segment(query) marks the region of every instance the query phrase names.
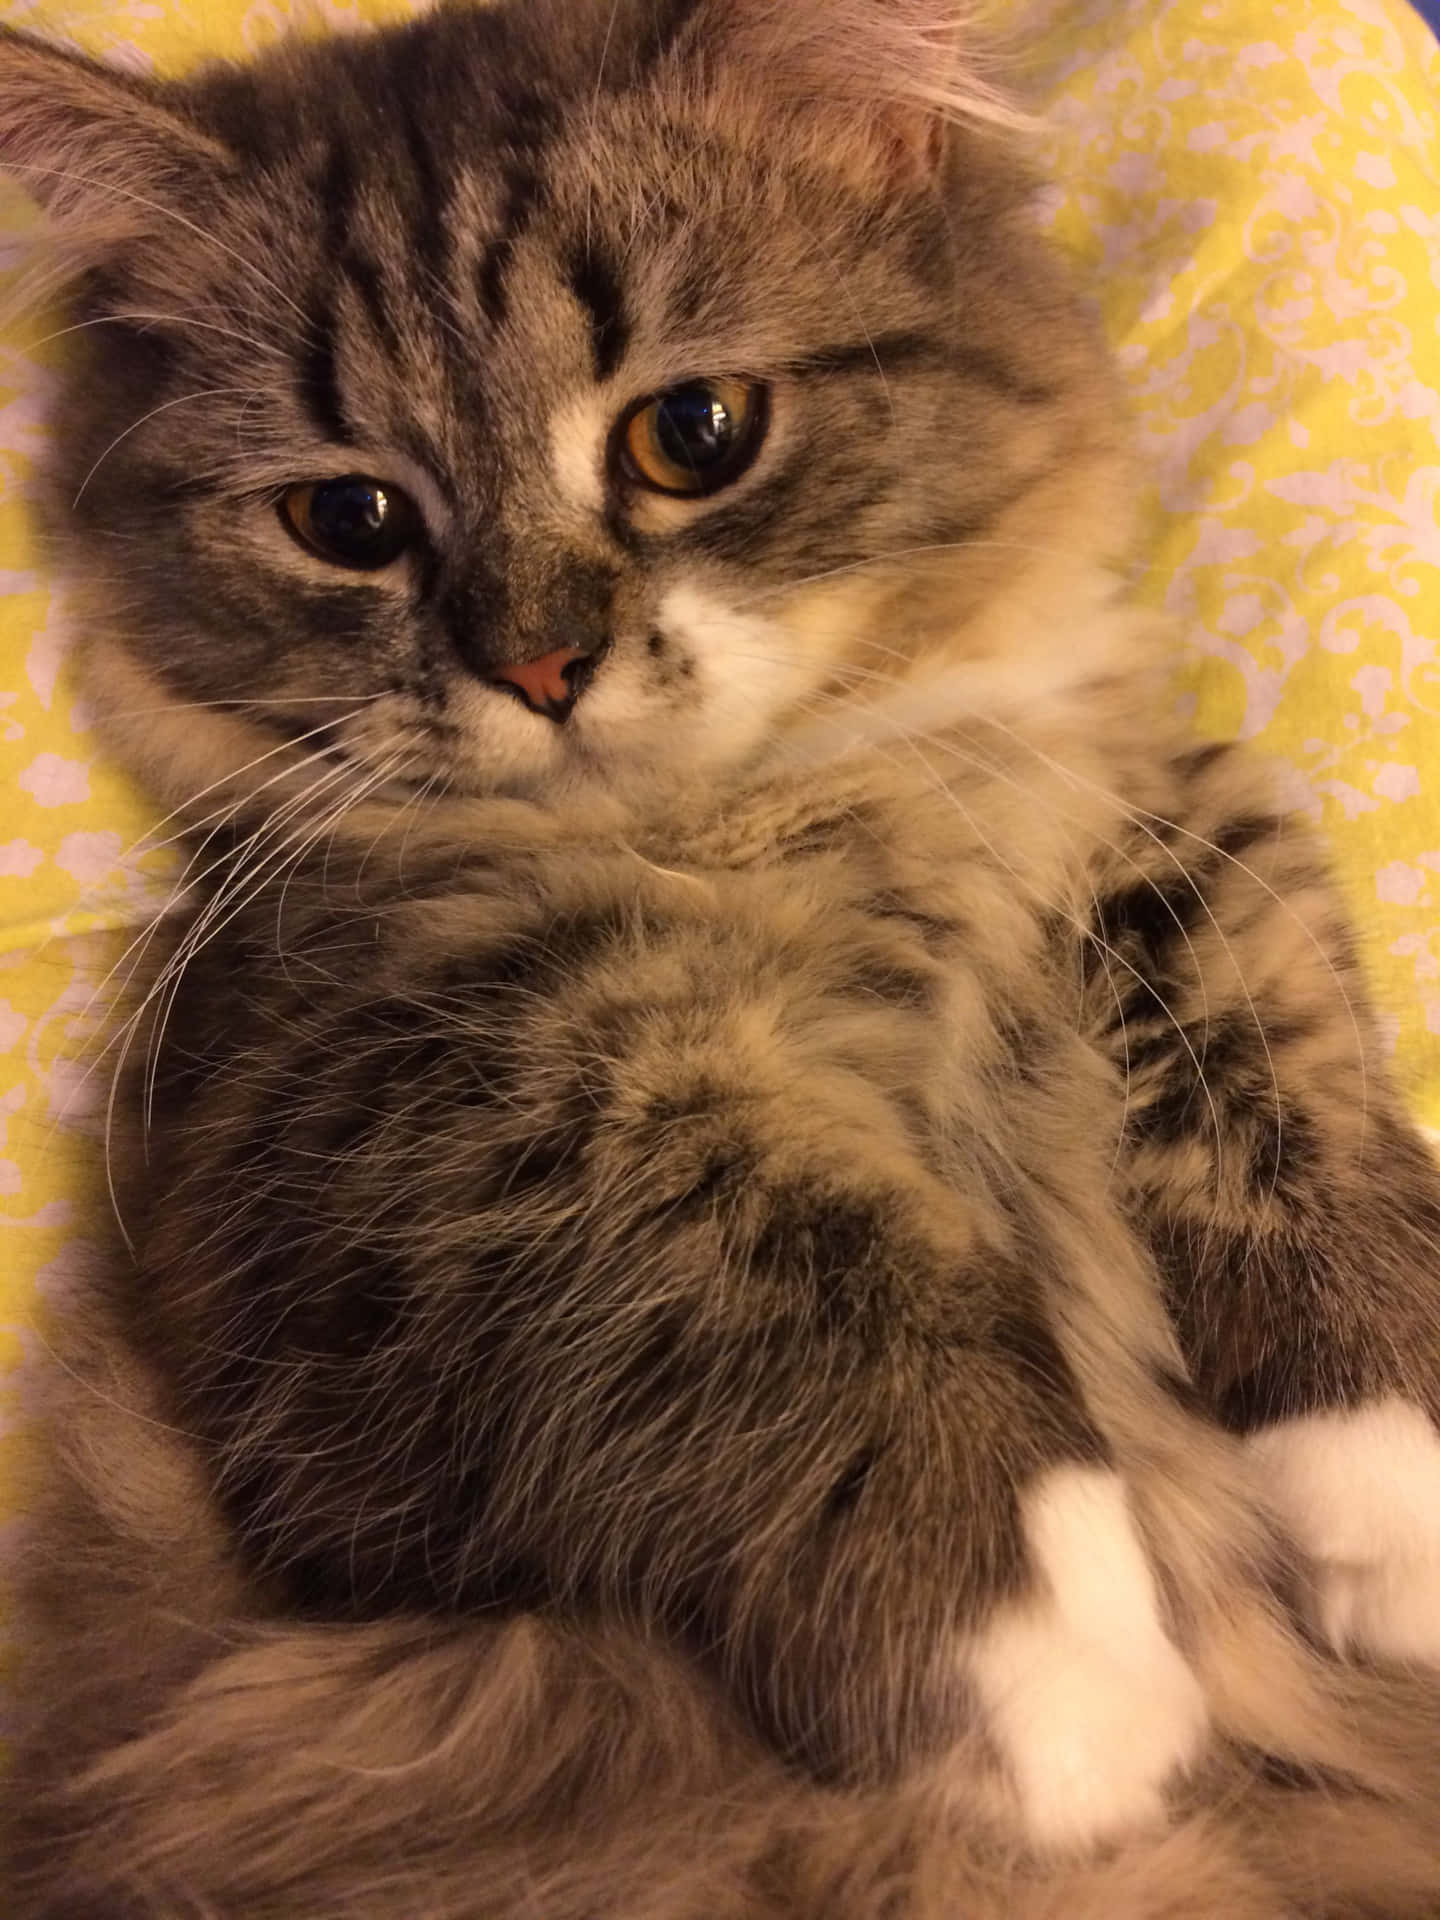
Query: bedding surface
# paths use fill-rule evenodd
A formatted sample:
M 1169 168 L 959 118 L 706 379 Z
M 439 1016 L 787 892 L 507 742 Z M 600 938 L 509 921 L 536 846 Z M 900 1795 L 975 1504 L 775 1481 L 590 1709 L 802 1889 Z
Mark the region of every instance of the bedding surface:
M 1440 47 L 1400 0 L 1040 0 L 1016 46 L 1048 114 L 1038 142 L 1055 184 L 1038 212 L 1093 282 L 1127 376 L 1151 479 L 1137 587 L 1182 623 L 1174 695 L 1202 734 L 1245 737 L 1273 756 L 1288 799 L 1328 833 L 1359 925 L 1397 1069 L 1422 1121 L 1440 1127 L 1440 181 Z M 20 1524 L 17 1463 L 33 1413 L 30 1366 L 46 1321 L 94 1254 L 105 1208 L 102 1135 L 112 1058 L 83 1060 L 111 967 L 166 894 L 164 824 L 98 753 L 65 664 L 70 628 L 31 531 L 26 502 L 50 380 L 67 345 L 53 312 L 18 313 L 14 277 L 34 219 L 19 191 L 0 189 L 0 1528 Z M 286 32 L 344 28 L 404 10 L 403 0 L 99 0 L 0 0 L 0 19 L 72 39 L 112 60 L 177 72 L 203 56 L 253 51 Z

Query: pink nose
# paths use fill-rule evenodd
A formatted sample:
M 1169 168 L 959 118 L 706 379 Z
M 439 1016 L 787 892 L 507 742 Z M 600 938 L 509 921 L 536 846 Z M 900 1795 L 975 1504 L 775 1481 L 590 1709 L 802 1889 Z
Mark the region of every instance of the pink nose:
M 559 719 L 567 715 L 575 697 L 575 691 L 566 676 L 567 670 L 588 657 L 586 650 L 566 648 L 557 650 L 527 661 L 496 666 L 490 675 L 494 681 L 507 683 L 515 688 L 534 711 Z

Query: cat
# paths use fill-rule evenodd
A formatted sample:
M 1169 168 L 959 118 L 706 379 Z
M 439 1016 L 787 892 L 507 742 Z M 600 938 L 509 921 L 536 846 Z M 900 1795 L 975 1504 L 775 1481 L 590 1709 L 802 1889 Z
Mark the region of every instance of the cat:
M 1343 914 L 1318 852 L 1234 749 L 1194 742 L 1167 714 L 1165 633 L 1124 585 L 1133 478 L 1118 392 L 1093 317 L 1035 231 L 1022 133 L 944 0 L 501 0 L 156 82 L 9 30 L 0 37 L 0 158 L 45 206 L 80 345 L 58 399 L 46 512 L 99 725 L 188 836 L 183 906 L 140 936 L 111 1154 L 115 1246 L 64 1333 L 55 1432 L 24 1580 L 26 1722 L 9 1785 L 7 1912 L 16 1920 L 486 1920 L 1434 1915 L 1440 1901 L 1440 1179 L 1387 1082 Z

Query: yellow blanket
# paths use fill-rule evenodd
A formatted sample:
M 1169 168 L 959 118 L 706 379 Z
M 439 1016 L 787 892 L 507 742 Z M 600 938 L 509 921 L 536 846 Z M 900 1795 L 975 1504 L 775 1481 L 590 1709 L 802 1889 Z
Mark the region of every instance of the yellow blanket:
M 1189 640 L 1178 693 L 1202 730 L 1251 738 L 1277 757 L 1293 803 L 1329 833 L 1361 928 L 1399 1071 L 1423 1120 L 1440 1126 L 1440 322 L 1440 51 L 1402 0 L 1043 0 L 1033 48 L 1052 115 L 1042 141 L 1058 184 L 1041 215 L 1092 272 L 1129 381 L 1155 484 L 1140 590 L 1183 617 Z M 4 267 L 26 212 L 16 194 L 0 198 L 0 1055 L 0 1524 L 10 1458 L 27 1413 L 25 1357 L 43 1302 L 81 1270 L 103 1189 L 96 1143 L 109 1072 L 73 1064 L 99 980 L 145 906 L 145 881 L 128 851 L 154 825 L 153 811 L 97 756 L 65 668 L 65 610 L 46 583 L 24 506 L 60 320 L 5 325 Z M 204 54 L 252 51 L 294 27 L 292 0 L 0 0 L 0 19 L 66 35 L 107 56 L 176 71 Z M 404 10 L 404 0 L 313 0 L 305 22 L 342 26 Z

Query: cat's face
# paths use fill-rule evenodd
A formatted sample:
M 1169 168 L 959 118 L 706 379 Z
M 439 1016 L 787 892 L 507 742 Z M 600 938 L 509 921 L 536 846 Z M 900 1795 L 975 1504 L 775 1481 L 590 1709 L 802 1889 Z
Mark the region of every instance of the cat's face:
M 297 740 L 321 777 L 345 767 L 393 784 L 564 797 L 598 786 L 632 793 L 743 764 L 789 728 L 977 646 L 975 611 L 1058 552 L 1091 560 L 1112 445 L 1093 341 L 1030 239 L 1014 167 L 993 135 L 961 130 L 940 142 L 914 107 L 847 116 L 743 43 L 747 0 L 683 7 L 586 4 L 453 10 L 391 35 L 290 50 L 264 67 L 146 96 L 131 179 L 116 182 L 128 228 L 83 289 L 86 356 L 61 413 L 52 511 L 92 620 L 183 715 L 191 750 L 207 726 L 244 727 L 256 752 Z M 110 213 L 99 163 L 124 166 L 120 153 L 81 152 L 94 214 Z M 50 149 L 74 173 L 75 134 Z

